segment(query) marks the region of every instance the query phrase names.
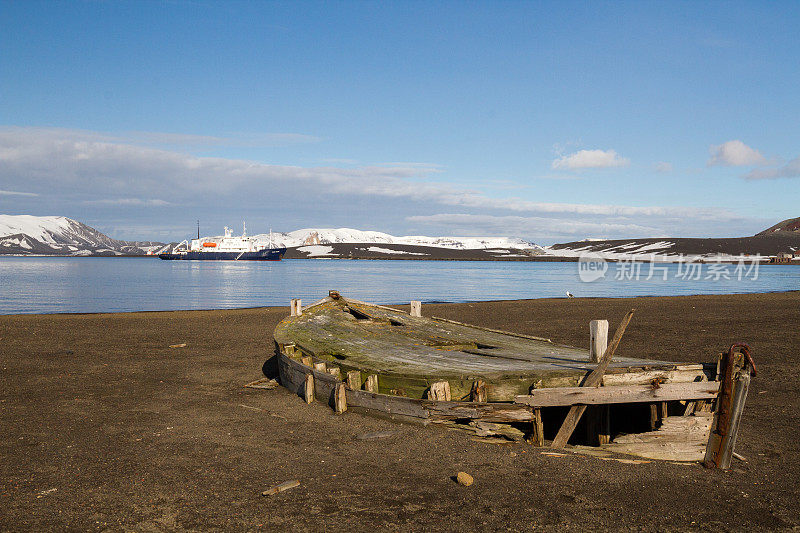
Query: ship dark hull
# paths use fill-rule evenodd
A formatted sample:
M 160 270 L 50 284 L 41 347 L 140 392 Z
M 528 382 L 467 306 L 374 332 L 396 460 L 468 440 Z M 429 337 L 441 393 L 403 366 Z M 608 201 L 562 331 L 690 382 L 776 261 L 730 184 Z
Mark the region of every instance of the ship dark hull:
M 270 261 L 279 261 L 286 252 L 286 248 L 271 248 L 262 250 L 250 252 L 203 252 L 191 251 L 183 253 L 163 253 L 159 254 L 159 258 L 165 260 L 247 260 Z

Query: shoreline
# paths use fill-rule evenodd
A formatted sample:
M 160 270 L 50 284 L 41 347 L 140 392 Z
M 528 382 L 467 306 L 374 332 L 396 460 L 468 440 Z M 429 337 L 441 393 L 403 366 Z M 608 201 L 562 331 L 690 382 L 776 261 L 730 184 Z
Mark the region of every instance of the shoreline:
M 726 472 L 664 462 L 624 464 L 569 452 L 554 456 L 526 444 L 491 445 L 443 428 L 402 425 L 349 412 L 338 416 L 322 404 L 309 405 L 281 386 L 268 391 L 242 387 L 262 376 L 262 367 L 273 350 L 272 330 L 289 313 L 286 307 L 227 310 L 0 316 L 0 365 L 4 386 L 0 392 L 3 427 L 0 437 L 4 460 L 0 464 L 0 530 L 107 529 L 281 530 L 472 529 L 587 529 L 687 530 L 705 526 L 720 529 L 789 529 L 800 526 L 800 447 L 795 436 L 800 417 L 799 393 L 800 291 L 789 292 L 665 297 L 544 299 L 423 305 L 423 314 L 515 332 L 549 337 L 559 344 L 586 346 L 589 319 L 608 319 L 613 327 L 632 306 L 638 309 L 620 347 L 619 355 L 675 361 L 711 362 L 733 342 L 749 342 L 758 368 L 743 416 L 737 450 L 745 459 Z M 261 497 L 263 490 L 295 478 L 301 485 L 277 496 Z M 450 479 L 460 470 L 473 475 L 476 484 L 463 488 Z
M 480 300 L 449 301 L 439 300 L 421 300 L 423 305 L 505 304 L 524 302 L 559 301 L 572 301 L 579 302 L 585 300 L 589 301 L 604 300 L 629 300 L 663 298 L 723 297 L 730 296 L 764 295 L 775 294 L 800 293 L 800 288 L 794 289 L 752 292 L 712 293 L 702 293 L 671 295 L 600 296 L 583 296 L 570 298 L 561 296 L 557 297 L 524 298 L 510 299 Z M 288 305 L 269 305 L 265 306 L 254 306 L 223 308 L 180 309 L 120 311 L 100 311 L 80 312 L 70 311 L 46 313 L 25 312 L 19 313 L 0 313 L 0 317 L 43 316 L 86 316 L 109 315 L 126 315 L 150 313 L 176 313 L 242 311 L 259 310 L 273 311 L 288 308 Z M 402 309 L 409 306 L 408 302 L 394 303 L 368 302 Z

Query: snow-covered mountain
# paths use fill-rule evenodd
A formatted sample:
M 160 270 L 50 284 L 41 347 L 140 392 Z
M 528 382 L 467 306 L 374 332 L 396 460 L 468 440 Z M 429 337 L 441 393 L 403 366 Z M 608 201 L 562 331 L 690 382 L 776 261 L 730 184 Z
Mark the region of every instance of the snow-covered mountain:
M 93 228 L 82 223 L 66 217 L 57 216 L 0 215 L 0 254 L 45 255 L 143 255 L 152 247 L 161 243 L 137 242 L 130 242 L 113 239 Z
M 284 233 L 273 233 L 271 237 L 273 244 L 295 251 L 287 257 L 366 257 L 373 258 L 401 256 L 414 256 L 434 258 L 459 258 L 468 252 L 475 251 L 482 258 L 503 258 L 524 257 L 542 253 L 542 248 L 534 243 L 519 239 L 503 237 L 437 237 L 415 236 L 396 237 L 385 233 L 344 228 L 334 229 L 315 229 L 311 228 Z M 142 255 L 171 246 L 155 242 L 130 242 L 113 239 L 93 228 L 67 217 L 54 216 L 0 215 L 0 254 L 37 255 Z M 254 236 L 265 244 L 271 239 L 269 233 Z M 449 256 L 439 252 L 427 253 L 426 249 L 449 251 Z
M 405 236 L 397 237 L 385 233 L 373 231 L 365 231 L 347 228 L 329 229 L 316 229 L 310 228 L 297 230 L 286 233 L 272 233 L 272 240 L 274 244 L 291 248 L 315 245 L 348 244 L 388 244 L 417 246 L 463 250 L 509 249 L 516 250 L 541 251 L 542 247 L 534 243 L 520 239 L 505 237 L 445 237 Z M 269 241 L 269 234 L 263 234 L 256 236 L 262 240 Z

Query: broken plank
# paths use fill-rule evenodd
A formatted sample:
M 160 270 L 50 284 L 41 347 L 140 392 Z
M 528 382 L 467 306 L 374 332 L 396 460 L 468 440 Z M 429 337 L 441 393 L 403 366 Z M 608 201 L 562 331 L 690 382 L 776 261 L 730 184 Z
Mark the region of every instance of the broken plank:
M 627 403 L 639 403 L 662 402 L 680 400 L 714 399 L 719 391 L 719 382 L 690 382 L 661 384 L 657 387 L 649 385 L 610 386 L 602 387 L 559 387 L 536 389 L 531 390 L 529 395 L 520 395 L 515 397 L 515 403 L 527 405 L 533 407 L 548 407 L 582 405 L 597 405 Z

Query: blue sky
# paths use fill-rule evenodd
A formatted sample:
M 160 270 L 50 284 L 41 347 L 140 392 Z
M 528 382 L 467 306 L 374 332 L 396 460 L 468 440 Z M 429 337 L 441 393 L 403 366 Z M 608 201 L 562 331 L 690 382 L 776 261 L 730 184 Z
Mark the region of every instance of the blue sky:
M 731 236 L 751 234 L 781 219 L 800 216 L 800 98 L 796 97 L 800 81 L 800 4 L 793 2 L 593 2 L 60 2 L 0 1 L 0 213 L 66 215 L 120 238 L 170 240 L 190 235 L 198 218 L 208 234 L 246 219 L 251 232 L 345 226 L 399 234 L 510 235 L 545 243 L 602 237 Z

